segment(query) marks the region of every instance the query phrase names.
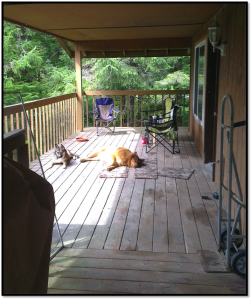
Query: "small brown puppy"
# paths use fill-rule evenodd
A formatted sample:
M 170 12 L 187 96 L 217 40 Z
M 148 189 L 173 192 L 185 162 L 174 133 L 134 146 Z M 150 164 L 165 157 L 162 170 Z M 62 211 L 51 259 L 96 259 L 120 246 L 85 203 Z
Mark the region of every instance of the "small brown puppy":
M 97 151 L 86 158 L 83 158 L 79 161 L 83 162 L 88 161 L 99 161 L 101 160 L 106 162 L 108 166 L 107 165 L 107 170 L 110 171 L 120 166 L 125 166 L 133 168 L 138 167 L 143 163 L 144 159 L 140 159 L 137 154 L 136 152 L 132 152 L 126 148 L 120 147 L 114 148 L 116 147 L 104 147 L 106 148 L 102 148 L 98 151 Z
M 51 167 L 55 164 L 63 164 L 63 168 L 66 168 L 68 163 L 71 158 L 77 159 L 76 158 L 80 156 L 72 153 L 61 144 L 59 147 L 56 143 L 55 147 L 55 150 L 53 154 L 53 158 L 51 162 Z

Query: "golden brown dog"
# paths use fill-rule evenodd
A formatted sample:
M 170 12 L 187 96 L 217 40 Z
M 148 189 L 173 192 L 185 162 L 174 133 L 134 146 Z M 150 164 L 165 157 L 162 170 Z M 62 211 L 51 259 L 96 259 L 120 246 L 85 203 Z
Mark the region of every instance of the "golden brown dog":
M 114 148 L 116 147 L 104 147 L 92 154 L 86 158 L 83 158 L 79 161 L 83 162 L 88 161 L 97 161 L 101 160 L 106 162 L 107 164 L 107 170 L 110 171 L 120 166 L 125 166 L 133 168 L 139 167 L 143 162 L 145 160 L 139 158 L 136 152 L 132 152 L 126 148 L 120 147 Z
M 66 168 L 68 163 L 71 158 L 77 159 L 76 158 L 80 156 L 72 153 L 61 144 L 59 147 L 56 143 L 55 147 L 55 150 L 53 154 L 53 158 L 51 162 L 51 167 L 55 164 L 63 164 L 63 168 Z

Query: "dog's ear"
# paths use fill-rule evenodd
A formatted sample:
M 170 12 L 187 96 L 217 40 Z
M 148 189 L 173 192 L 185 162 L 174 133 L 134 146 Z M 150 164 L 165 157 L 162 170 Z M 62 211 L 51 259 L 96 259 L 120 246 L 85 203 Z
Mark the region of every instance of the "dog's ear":
M 61 144 L 61 149 L 64 150 L 65 149 L 64 145 Z
M 145 159 L 140 159 L 137 154 L 137 152 L 134 152 L 135 155 L 137 155 L 138 160 L 140 164 L 144 162 Z
M 139 157 L 139 161 L 141 164 L 146 160 L 144 159 L 140 159 Z
M 55 148 L 58 149 L 60 147 L 56 144 L 55 143 Z

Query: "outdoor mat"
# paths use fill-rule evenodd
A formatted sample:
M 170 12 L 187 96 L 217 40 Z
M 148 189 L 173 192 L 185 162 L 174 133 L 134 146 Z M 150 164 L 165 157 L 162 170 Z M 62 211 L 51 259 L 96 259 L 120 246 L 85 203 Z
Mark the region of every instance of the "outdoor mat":
M 157 162 L 156 158 L 147 158 L 149 159 L 145 159 L 140 168 L 136 168 L 135 171 L 135 178 L 138 179 L 157 179 Z
M 194 169 L 177 168 L 169 167 L 164 167 L 157 171 L 159 176 L 168 177 L 176 178 L 181 179 L 187 180 L 190 178 L 194 171 Z
M 110 171 L 107 171 L 107 164 L 104 162 L 103 161 L 102 168 L 102 169 L 100 173 L 99 178 L 127 178 L 128 176 L 128 167 L 124 166 L 121 166 L 114 169 Z

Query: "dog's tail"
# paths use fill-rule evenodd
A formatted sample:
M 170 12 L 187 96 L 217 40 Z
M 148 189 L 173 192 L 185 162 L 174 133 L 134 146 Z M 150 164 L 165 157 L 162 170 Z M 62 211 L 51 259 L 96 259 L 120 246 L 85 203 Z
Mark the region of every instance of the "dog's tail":
M 100 159 L 98 158 L 82 158 L 81 157 L 80 162 L 93 161 L 100 161 Z

